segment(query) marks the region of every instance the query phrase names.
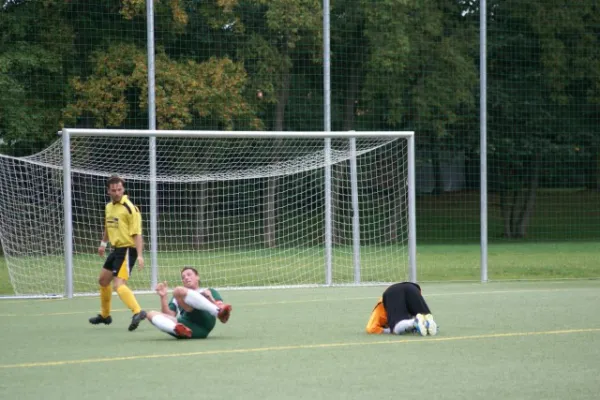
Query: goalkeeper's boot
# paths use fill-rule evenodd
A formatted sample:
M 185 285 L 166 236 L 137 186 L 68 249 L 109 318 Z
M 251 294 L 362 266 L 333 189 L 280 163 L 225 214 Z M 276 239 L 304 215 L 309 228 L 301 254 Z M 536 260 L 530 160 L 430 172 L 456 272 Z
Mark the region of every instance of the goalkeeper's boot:
M 98 314 L 98 315 L 89 319 L 89 322 L 94 325 L 102 324 L 109 325 L 112 323 L 112 318 L 110 315 L 106 317 L 101 316 L 103 315 Z
M 425 317 L 421 314 L 417 314 L 414 319 L 414 327 L 416 332 L 422 336 L 426 336 L 427 334 L 427 329 L 425 323 Z
M 134 331 L 139 326 L 140 322 L 146 319 L 147 313 L 143 310 L 142 310 L 138 313 L 133 315 L 131 323 L 129 326 L 128 330 L 130 331 Z
M 433 336 L 437 335 L 438 331 L 438 327 L 431 314 L 427 314 L 426 316 L 425 314 L 425 324 L 426 330 L 429 335 Z
M 223 323 L 227 323 L 228 320 L 230 316 L 232 309 L 231 305 L 227 304 L 223 304 L 219 309 L 217 317 Z
M 184 325 L 180 323 L 177 323 L 174 328 L 175 333 L 178 337 L 185 338 L 190 338 L 192 337 L 192 333 L 191 329 Z

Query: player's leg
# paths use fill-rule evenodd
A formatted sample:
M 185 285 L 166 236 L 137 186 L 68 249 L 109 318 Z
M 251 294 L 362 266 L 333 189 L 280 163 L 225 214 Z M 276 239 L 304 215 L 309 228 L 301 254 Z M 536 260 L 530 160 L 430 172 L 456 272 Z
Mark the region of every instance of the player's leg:
M 110 316 L 111 308 L 112 291 L 111 282 L 113 278 L 112 263 L 114 257 L 111 253 L 107 258 L 99 275 L 98 281 L 100 288 L 99 293 L 100 291 L 101 312 L 96 316 L 89 319 L 90 323 L 95 325 L 100 324 L 108 324 L 112 323 L 112 317 Z
M 408 298 L 413 295 L 413 290 L 419 290 L 417 285 L 404 282 L 391 285 L 383 294 L 383 303 L 388 315 L 388 321 L 389 325 L 395 334 L 403 333 L 410 329 L 415 331 L 423 336 L 427 335 L 424 317 L 422 314 L 414 312 L 410 307 L 411 303 Z M 412 323 L 412 329 L 409 327 Z
M 438 326 L 433 317 L 432 314 L 426 314 L 425 317 L 425 324 L 427 331 L 429 335 L 433 336 L 437 335 L 438 331 Z
M 174 288 L 173 294 L 179 305 L 187 311 L 192 311 L 192 309 L 205 311 L 215 317 L 219 318 L 221 322 L 225 323 L 228 319 L 232 308 L 229 304 L 225 304 L 218 306 L 201 294 L 194 290 L 191 290 L 181 286 Z
M 182 316 L 178 318 L 179 325 L 180 324 L 187 327 L 191 330 L 191 338 L 198 339 L 205 339 L 213 329 L 216 323 L 216 318 L 206 311 L 194 310 L 191 312 L 187 312 Z
M 399 335 L 407 333 L 411 333 L 415 331 L 415 326 L 416 322 L 417 322 L 415 318 L 410 318 L 408 319 L 402 320 L 396 323 L 396 324 L 393 328 L 393 333 Z M 425 328 L 422 329 L 425 331 Z
M 405 296 L 402 284 L 394 284 L 387 288 L 382 295 L 383 305 L 387 314 L 388 324 L 390 328 L 395 334 L 396 326 L 399 322 L 412 319 L 413 315 L 407 310 Z
M 438 330 L 437 325 L 425 300 L 421 293 L 420 287 L 414 284 L 408 283 L 406 285 L 406 301 L 409 312 L 416 316 L 419 321 L 416 323 L 424 325 L 426 334 L 432 335 L 436 335 Z
M 147 318 L 151 323 L 153 325 L 158 328 L 158 329 L 175 337 L 191 337 L 191 330 L 187 327 L 178 322 L 177 318 L 157 311 L 151 311 L 147 313 Z
M 115 267 L 113 271 L 114 275 L 113 284 L 114 288 L 121 300 L 133 313 L 132 320 L 127 330 L 132 331 L 138 328 L 140 322 L 146 318 L 146 312 L 142 310 L 135 296 L 131 290 L 126 284 L 129 278 L 137 257 L 137 251 L 133 248 L 118 248 L 114 250 L 115 254 L 115 260 L 113 264 Z
M 405 295 L 406 305 L 409 312 L 413 315 L 421 314 L 425 315 L 431 313 L 429 308 L 425 300 L 421 294 L 420 288 L 416 285 L 408 282 L 403 284 Z

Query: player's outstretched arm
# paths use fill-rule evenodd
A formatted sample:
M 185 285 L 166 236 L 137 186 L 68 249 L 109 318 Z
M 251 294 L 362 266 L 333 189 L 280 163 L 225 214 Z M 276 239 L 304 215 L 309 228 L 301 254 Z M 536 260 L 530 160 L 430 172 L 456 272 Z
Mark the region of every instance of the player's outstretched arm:
M 169 308 L 168 299 L 168 285 L 166 281 L 158 283 L 155 289 L 156 293 L 158 294 L 160 298 L 161 308 L 161 312 L 168 315 L 176 316 L 176 313 Z

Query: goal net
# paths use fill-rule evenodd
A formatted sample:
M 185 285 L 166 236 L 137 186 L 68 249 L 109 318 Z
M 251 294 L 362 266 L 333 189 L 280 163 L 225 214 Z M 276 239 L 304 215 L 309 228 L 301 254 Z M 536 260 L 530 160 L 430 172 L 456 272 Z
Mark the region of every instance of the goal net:
M 106 179 L 115 173 L 125 179 L 126 193 L 142 212 L 146 268 L 132 273 L 130 286 L 137 290 L 150 290 L 155 282 L 166 280 L 175 285 L 184 266 L 193 266 L 199 271 L 203 285 L 222 288 L 362 284 L 400 281 L 410 279 L 409 256 L 409 149 L 412 133 L 399 132 L 345 133 L 331 133 L 197 132 L 153 131 L 152 140 L 146 131 L 69 130 L 66 163 L 62 139 L 36 155 L 20 158 L 0 156 L 0 238 L 12 285 L 16 295 L 49 295 L 97 293 L 97 277 L 103 262 L 96 252 L 102 235 L 105 204 L 109 201 L 106 191 Z M 70 196 L 64 196 L 64 169 L 70 173 Z

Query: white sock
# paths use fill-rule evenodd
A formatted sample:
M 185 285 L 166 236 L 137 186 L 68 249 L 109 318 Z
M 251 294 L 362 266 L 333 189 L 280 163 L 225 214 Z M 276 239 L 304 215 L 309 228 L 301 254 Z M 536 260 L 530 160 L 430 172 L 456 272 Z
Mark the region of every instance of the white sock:
M 218 315 L 219 308 L 205 297 L 199 293 L 193 290 L 188 289 L 187 294 L 184 299 L 185 303 L 189 305 L 198 310 L 203 310 L 208 311 L 211 315 L 216 316 Z
M 414 318 L 410 318 L 412 319 L 408 319 L 400 321 L 394 326 L 393 332 L 398 335 L 406 333 L 408 330 L 413 328 L 414 326 Z
M 164 315 L 159 314 L 154 316 L 150 322 L 159 329 L 164 332 L 173 334 L 175 333 L 174 329 L 176 325 L 176 323 L 169 318 Z

